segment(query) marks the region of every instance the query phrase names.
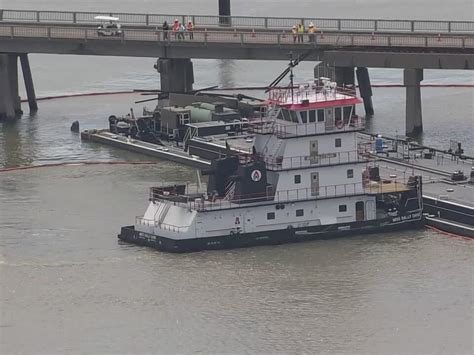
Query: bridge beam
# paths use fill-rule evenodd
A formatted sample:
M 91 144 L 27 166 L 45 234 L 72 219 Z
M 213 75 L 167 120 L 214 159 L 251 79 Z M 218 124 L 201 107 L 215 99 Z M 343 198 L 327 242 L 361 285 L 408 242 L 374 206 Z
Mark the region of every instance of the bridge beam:
M 366 116 L 370 117 L 374 115 L 374 110 L 372 100 L 372 92 L 370 79 L 368 69 L 365 67 L 358 67 L 356 71 L 357 79 L 358 84 L 361 97 L 363 98 L 365 111 L 366 112 Z
M 30 110 L 30 112 L 37 112 L 38 108 L 32 76 L 28 56 L 28 54 L 24 53 L 19 55 L 20 59 L 22 70 L 24 81 L 26 91 Z
M 22 114 L 21 107 L 21 100 L 18 93 L 18 54 L 0 54 L 0 118 L 11 119 Z
M 406 135 L 413 137 L 419 135 L 423 131 L 422 116 L 422 112 L 421 91 L 420 84 L 423 79 L 423 69 L 404 69 L 404 84 L 406 88 Z
M 160 58 L 157 62 L 156 69 L 160 74 L 161 90 L 167 92 L 186 93 L 192 91 L 194 82 L 193 65 L 191 59 L 170 59 Z

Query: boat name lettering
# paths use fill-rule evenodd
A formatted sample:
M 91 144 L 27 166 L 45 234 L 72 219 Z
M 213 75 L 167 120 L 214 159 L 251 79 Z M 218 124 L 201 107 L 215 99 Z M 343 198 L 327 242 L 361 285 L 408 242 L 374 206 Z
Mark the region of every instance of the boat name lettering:
M 419 218 L 421 217 L 421 212 L 417 212 L 415 213 L 414 213 L 397 217 L 393 218 L 392 221 L 393 222 L 397 222 L 409 220 Z

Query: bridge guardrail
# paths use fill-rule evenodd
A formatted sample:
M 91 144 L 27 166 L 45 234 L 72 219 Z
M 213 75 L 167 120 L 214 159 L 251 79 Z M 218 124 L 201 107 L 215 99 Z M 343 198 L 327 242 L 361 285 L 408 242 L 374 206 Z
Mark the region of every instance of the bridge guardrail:
M 319 31 L 358 31 L 381 32 L 404 32 L 415 33 L 423 32 L 446 33 L 474 33 L 474 21 L 445 21 L 425 20 L 347 19 L 327 18 L 267 17 L 233 16 L 229 17 L 210 15 L 157 14 L 102 12 L 75 12 L 53 11 L 19 10 L 2 9 L 0 13 L 0 21 L 12 21 L 46 23 L 90 24 L 98 22 L 93 18 L 100 15 L 115 16 L 120 18 L 120 22 L 126 25 L 155 26 L 161 26 L 165 20 L 171 23 L 176 19 L 183 23 L 191 19 L 196 27 L 220 27 L 222 23 L 234 28 L 290 30 L 293 25 L 303 23 L 307 29 L 309 23 L 313 22 Z
M 347 34 L 333 33 L 329 34 L 319 33 L 314 37 L 314 42 L 309 42 L 309 35 L 304 35 L 305 42 L 294 44 L 292 35 L 270 32 L 205 31 L 193 31 L 193 40 L 187 34 L 183 40 L 178 39 L 172 32 L 168 33 L 168 39 L 165 39 L 163 31 L 147 29 L 124 29 L 122 37 L 99 37 L 95 28 L 91 28 L 64 26 L 30 26 L 0 25 L 0 37 L 19 38 L 71 39 L 111 41 L 147 41 L 166 42 L 167 45 L 201 43 L 205 45 L 211 43 L 276 45 L 296 45 L 308 48 L 321 46 L 350 47 L 389 47 L 398 48 L 405 47 L 428 48 L 474 48 L 474 36 L 447 35 L 441 36 L 436 34 L 430 35 L 395 35 L 381 34 L 373 35 L 361 33 Z

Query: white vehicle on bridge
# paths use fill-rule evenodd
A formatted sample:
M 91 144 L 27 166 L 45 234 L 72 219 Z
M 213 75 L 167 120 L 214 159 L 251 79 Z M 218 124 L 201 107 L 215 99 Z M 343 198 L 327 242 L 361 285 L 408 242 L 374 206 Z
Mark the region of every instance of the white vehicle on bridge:
M 119 18 L 117 17 L 105 16 L 97 16 L 93 19 L 103 22 L 98 26 L 97 32 L 98 36 L 115 36 L 119 37 L 123 35 L 123 31 L 121 30 L 121 26 L 119 22 Z

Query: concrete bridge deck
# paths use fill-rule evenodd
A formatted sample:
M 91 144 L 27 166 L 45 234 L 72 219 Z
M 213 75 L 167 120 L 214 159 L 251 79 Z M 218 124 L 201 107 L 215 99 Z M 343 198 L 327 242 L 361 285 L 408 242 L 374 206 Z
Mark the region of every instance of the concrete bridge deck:
M 357 61 L 360 65 L 374 67 L 466 69 L 474 69 L 474 34 L 467 35 L 449 34 L 442 36 L 435 34 L 397 34 L 385 33 L 381 34 L 353 33 L 318 33 L 310 43 L 308 34 L 304 36 L 305 43 L 294 43 L 291 34 L 261 31 L 253 32 L 232 30 L 208 31 L 194 31 L 192 40 L 187 36 L 182 40 L 177 40 L 172 33 L 165 39 L 163 31 L 150 29 L 124 29 L 122 37 L 99 37 L 94 26 L 78 27 L 55 25 L 37 25 L 25 24 L 5 25 L 0 23 L 0 52 L 98 55 L 173 58 L 201 58 L 286 60 L 290 51 L 297 53 L 311 49 L 315 50 L 308 60 L 325 60 L 325 54 L 329 51 L 342 52 L 337 56 L 333 54 L 328 63 L 338 66 L 338 60 L 346 64 L 348 58 L 352 61 Z M 362 58 L 370 59 L 370 63 L 361 63 Z

